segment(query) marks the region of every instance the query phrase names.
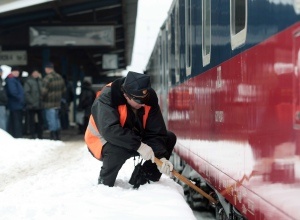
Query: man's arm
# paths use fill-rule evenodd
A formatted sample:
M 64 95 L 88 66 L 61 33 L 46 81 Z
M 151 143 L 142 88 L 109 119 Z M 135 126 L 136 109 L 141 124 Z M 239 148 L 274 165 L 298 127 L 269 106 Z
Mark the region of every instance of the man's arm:
M 167 138 L 167 131 L 165 123 L 161 112 L 160 107 L 158 104 L 158 99 L 156 94 L 153 89 L 150 95 L 150 96 L 152 100 L 151 105 L 151 110 L 150 110 L 146 124 L 144 137 L 142 141 L 152 147 L 152 148 L 155 153 L 155 154 L 159 159 L 163 157 L 168 157 L 168 153 L 165 147 L 166 146 Z
M 31 93 L 31 89 L 29 81 L 26 81 L 24 85 L 24 89 L 26 104 L 29 106 L 27 107 L 31 107 L 32 103 L 33 103 L 33 99 Z
M 44 77 L 42 80 L 42 97 L 45 97 L 48 92 L 49 77 L 48 79 L 48 77 Z

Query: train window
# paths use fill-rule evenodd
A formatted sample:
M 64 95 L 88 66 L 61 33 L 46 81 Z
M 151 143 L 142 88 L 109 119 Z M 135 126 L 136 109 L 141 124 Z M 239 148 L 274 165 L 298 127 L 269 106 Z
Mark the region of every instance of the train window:
M 166 87 L 168 81 L 168 77 L 167 77 L 169 73 L 168 66 L 169 65 L 168 62 L 169 62 L 168 57 L 168 39 L 167 40 L 168 31 L 169 30 L 166 29 L 162 30 L 162 63 L 162 74 L 163 72 L 162 84 L 163 88 L 167 88 Z M 164 27 L 167 28 L 167 26 Z
M 172 36 L 173 32 L 172 27 L 173 20 L 171 16 L 168 20 L 167 25 L 167 32 L 168 32 L 167 36 L 168 46 L 167 50 L 168 64 L 168 68 L 167 66 L 169 78 L 168 79 L 168 86 L 171 86 L 172 82 L 173 75 L 174 57 L 174 51 L 172 47 Z
M 186 26 L 185 35 L 185 56 L 186 70 L 186 74 L 188 77 L 191 73 L 191 60 L 192 54 L 191 56 L 192 51 L 191 46 L 192 46 L 191 35 L 192 32 L 191 31 L 192 26 L 191 23 L 191 0 L 185 0 L 185 28 Z
M 202 0 L 202 56 L 203 66 L 205 66 L 209 64 L 210 63 L 211 49 L 211 1 L 209 0 Z
M 247 14 L 248 9 L 247 4 L 247 0 L 231 0 L 230 3 L 230 26 L 231 40 L 231 44 L 232 50 L 237 48 L 245 43 L 246 39 L 247 25 Z
M 179 17 L 179 3 L 177 0 L 175 8 L 175 82 L 178 83 L 180 79 L 180 31 L 179 24 L 180 26 Z

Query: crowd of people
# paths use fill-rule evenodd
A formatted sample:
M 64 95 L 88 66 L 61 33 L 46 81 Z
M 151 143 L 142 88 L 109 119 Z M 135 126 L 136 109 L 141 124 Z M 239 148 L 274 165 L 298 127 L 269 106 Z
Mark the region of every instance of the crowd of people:
M 28 136 L 32 139 L 38 138 L 43 139 L 60 140 L 60 130 L 69 128 L 69 107 L 71 102 L 74 101 L 74 88 L 60 74 L 55 71 L 53 63 L 49 62 L 44 67 L 45 74 L 43 77 L 38 68 L 31 69 L 27 78 L 20 78 L 20 69 L 17 67 L 12 67 L 10 72 L 4 80 L 2 77 L 3 72 L 0 67 L 0 128 L 8 132 L 15 138 L 20 138 Z M 95 96 L 91 88 L 91 83 L 88 87 L 85 82 L 82 91 L 88 91 L 88 94 L 82 93 L 79 97 L 79 110 L 84 109 L 87 113 L 84 115 L 90 114 L 88 108 L 90 108 L 94 100 Z M 86 124 L 79 125 L 79 133 L 82 133 L 87 125 L 87 121 Z M 45 136 L 45 129 L 49 135 Z M 91 95 L 88 100 L 86 100 L 89 95 Z M 83 119 L 86 121 L 89 119 Z
M 150 76 L 130 71 L 127 76 L 116 80 L 103 87 L 101 91 L 95 93 L 90 82 L 86 81 L 82 83 L 77 111 L 82 113 L 82 122 L 78 124 L 79 133 L 85 134 L 84 139 L 91 154 L 97 159 L 103 162 L 98 179 L 98 184 L 103 184 L 112 187 L 115 183 L 119 171 L 127 159 L 131 157 L 140 156 L 145 162 L 139 167 L 137 166 L 130 179 L 130 183 L 136 188 L 147 183 L 159 181 L 162 174 L 172 176 L 173 165 L 169 160 L 176 142 L 176 135 L 167 129 L 161 113 L 156 92 L 151 88 Z M 46 63 L 45 67 L 45 77 L 36 69 L 32 69 L 29 76 L 22 84 L 20 77 L 20 69 L 12 67 L 11 72 L 3 82 L 2 77 L 2 72 L 0 68 L 0 129 L 6 130 L 15 138 L 23 138 L 24 124 L 24 112 L 26 112 L 30 138 L 44 139 L 43 131 L 47 129 L 50 134 L 48 138 L 52 140 L 60 140 L 60 132 L 65 121 L 64 116 L 68 117 L 68 103 L 72 98 L 68 97 L 70 93 L 68 84 L 61 75 L 55 72 L 53 63 Z M 158 157 L 163 165 L 157 166 L 154 162 Z

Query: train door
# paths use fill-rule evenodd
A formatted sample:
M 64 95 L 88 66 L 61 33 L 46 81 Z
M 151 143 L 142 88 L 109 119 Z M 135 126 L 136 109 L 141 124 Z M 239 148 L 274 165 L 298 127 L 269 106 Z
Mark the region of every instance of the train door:
M 294 53 L 294 66 L 293 87 L 293 127 L 295 131 L 296 135 L 296 154 L 300 156 L 300 28 L 294 35 L 293 49 Z
M 175 83 L 179 83 L 180 79 L 180 24 L 179 5 L 179 1 L 177 1 L 175 5 L 175 10 L 174 27 L 174 43 L 175 61 L 174 65 L 175 67 Z
M 192 19 L 191 17 L 192 15 L 191 10 L 192 12 L 191 4 L 191 0 L 185 0 L 185 61 L 186 77 L 191 75 L 192 67 Z
M 161 74 L 162 72 L 161 79 L 161 95 L 160 106 L 162 111 L 163 117 L 167 126 L 168 106 L 168 87 L 169 71 L 168 66 L 169 68 L 168 57 L 168 20 L 165 27 L 166 28 L 162 30 L 161 43 Z

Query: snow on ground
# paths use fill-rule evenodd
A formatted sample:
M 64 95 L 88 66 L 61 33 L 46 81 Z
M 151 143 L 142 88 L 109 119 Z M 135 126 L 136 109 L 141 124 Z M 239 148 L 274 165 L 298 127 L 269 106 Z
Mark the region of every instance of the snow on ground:
M 163 175 L 160 182 L 143 185 L 136 191 L 128 182 L 134 167 L 134 160 L 128 160 L 119 173 L 115 187 L 109 187 L 97 184 L 97 180 L 101 163 L 92 157 L 88 151 L 83 141 L 59 141 L 43 140 L 15 139 L 0 128 L 0 216 L 0 220 L 13 219 L 44 219 L 128 219 L 132 220 L 137 219 L 153 219 L 157 218 L 164 219 L 196 219 L 192 211 L 185 201 L 181 186 L 169 178 Z

